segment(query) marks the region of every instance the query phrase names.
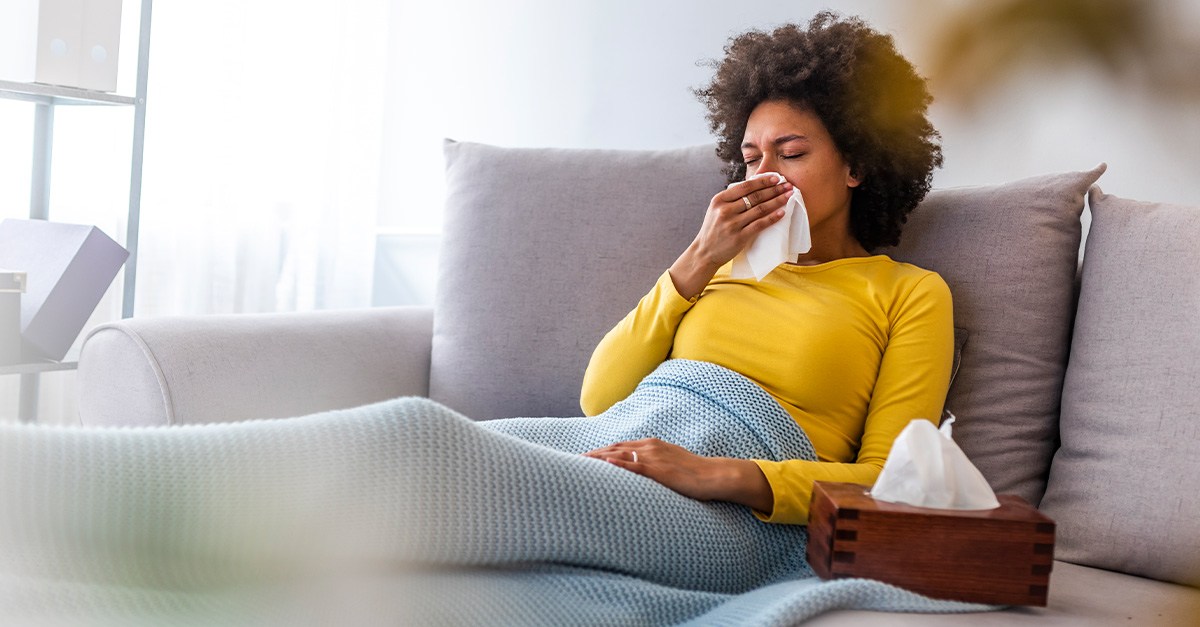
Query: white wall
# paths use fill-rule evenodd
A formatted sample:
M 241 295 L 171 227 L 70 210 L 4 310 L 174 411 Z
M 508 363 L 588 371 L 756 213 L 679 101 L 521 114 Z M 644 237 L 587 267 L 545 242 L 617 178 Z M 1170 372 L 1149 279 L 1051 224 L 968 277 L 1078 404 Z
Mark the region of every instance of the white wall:
M 711 72 L 696 61 L 719 56 L 729 37 L 750 27 L 767 28 L 785 21 L 804 21 L 826 5 L 804 1 L 785 3 L 750 0 L 738 3 L 686 0 L 502 0 L 444 0 L 437 2 L 406 2 L 393 5 L 391 47 L 383 171 L 391 174 L 383 189 L 380 223 L 406 231 L 435 232 L 440 226 L 440 139 L 444 137 L 514 146 L 662 148 L 710 141 L 702 110 L 689 90 L 707 82 Z M 1111 166 L 1101 181 L 1107 192 L 1140 198 L 1200 204 L 1200 187 L 1194 180 L 1200 123 L 1196 102 L 1167 105 L 1081 65 L 1027 72 L 1016 80 L 1003 82 L 975 111 L 964 111 L 936 103 L 931 114 L 943 135 L 946 163 L 934 180 L 938 187 L 999 182 L 1050 171 L 1088 168 L 1103 160 Z M 838 2 L 839 12 L 861 15 L 876 27 L 892 33 L 901 49 L 920 66 L 927 55 L 929 1 Z M 1178 23 L 1196 25 L 1196 1 L 1173 4 Z
M 819 5 L 813 3 L 681 1 L 587 0 L 564 2 L 553 0 L 444 0 L 436 2 L 409 2 L 393 5 L 391 51 L 383 171 L 393 175 L 382 191 L 381 224 L 419 231 L 436 231 L 440 226 L 440 195 L 420 195 L 414 204 L 412 189 L 440 191 L 442 137 L 512 146 L 665 148 L 711 141 L 701 108 L 689 90 L 707 83 L 711 71 L 695 64 L 701 60 L 720 56 L 728 37 L 751 26 L 768 26 L 791 20 L 806 20 Z M 875 15 L 885 11 L 887 2 L 842 2 L 845 9 Z

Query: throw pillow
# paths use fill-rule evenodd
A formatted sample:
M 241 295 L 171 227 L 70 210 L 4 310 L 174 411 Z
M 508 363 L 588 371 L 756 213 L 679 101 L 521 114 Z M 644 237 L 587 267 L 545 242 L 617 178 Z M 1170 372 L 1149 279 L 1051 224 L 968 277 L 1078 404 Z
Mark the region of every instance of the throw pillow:
M 933 190 L 910 217 L 899 247 L 883 251 L 895 258 L 938 272 L 948 283 L 954 298 L 955 326 L 968 330 L 970 338 L 961 351 L 961 366 L 948 394 L 946 408 L 958 417 L 954 433 L 956 441 L 997 492 L 1017 494 L 1036 505 L 1042 497 L 1051 459 L 1057 446 L 1058 410 L 1074 312 L 1074 287 L 1081 234 L 1080 216 L 1086 191 L 1106 169 L 1103 164 L 1089 171 L 1052 174 L 991 186 Z
M 1053 461 L 1043 511 L 1058 521 L 1057 558 L 1072 562 L 1200 587 L 1200 458 L 1196 451 L 1200 438 L 1200 272 L 1200 208 L 1125 200 L 1093 188 L 1089 198 L 1093 217 L 1084 256 L 1079 304 L 1062 402 L 1061 445 Z

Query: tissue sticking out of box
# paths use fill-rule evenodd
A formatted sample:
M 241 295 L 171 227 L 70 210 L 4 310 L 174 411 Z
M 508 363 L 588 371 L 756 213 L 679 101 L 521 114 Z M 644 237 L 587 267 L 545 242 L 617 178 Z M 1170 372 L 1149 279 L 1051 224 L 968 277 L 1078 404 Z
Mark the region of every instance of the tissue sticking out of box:
M 951 438 L 951 426 L 956 418 L 950 414 L 939 429 L 928 420 L 918 419 L 911 421 L 896 438 L 888 458 L 870 494 L 877 500 L 901 503 L 922 507 L 965 510 L 979 510 L 997 508 L 999 503 L 987 481 Z

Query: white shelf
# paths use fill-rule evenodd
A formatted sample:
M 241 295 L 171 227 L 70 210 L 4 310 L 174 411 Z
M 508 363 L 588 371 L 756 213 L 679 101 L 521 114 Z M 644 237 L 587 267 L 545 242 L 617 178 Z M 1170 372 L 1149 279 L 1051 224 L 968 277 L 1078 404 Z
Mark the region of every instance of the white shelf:
M 35 374 L 46 372 L 72 370 L 76 369 L 78 365 L 78 361 L 67 361 L 61 362 L 46 360 L 42 361 L 16 364 L 0 365 L 0 375 L 31 374 Z
M 35 103 L 34 120 L 33 165 L 31 174 L 30 219 L 49 219 L 50 172 L 52 159 L 54 110 L 58 106 L 132 106 L 134 117 L 126 237 L 123 245 L 129 252 L 124 275 L 122 317 L 132 317 L 135 290 L 140 212 L 151 16 L 153 0 L 140 0 L 141 6 L 138 38 L 136 96 L 128 96 L 93 90 L 54 85 L 0 80 L 0 99 L 20 100 Z M 39 375 L 45 372 L 77 369 L 77 361 L 56 362 L 47 360 L 33 363 L 0 365 L 0 375 L 21 375 L 18 418 L 24 423 L 36 420 Z
M 132 105 L 138 103 L 135 97 L 71 87 L 36 83 L 25 83 L 0 80 L 0 98 L 29 101 L 41 104 L 56 105 Z

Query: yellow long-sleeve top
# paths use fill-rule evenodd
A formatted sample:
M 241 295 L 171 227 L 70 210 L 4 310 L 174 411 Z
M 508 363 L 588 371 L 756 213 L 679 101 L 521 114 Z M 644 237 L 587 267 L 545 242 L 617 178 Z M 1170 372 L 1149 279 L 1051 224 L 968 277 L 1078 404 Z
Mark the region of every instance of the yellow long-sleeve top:
M 806 524 L 814 480 L 874 483 L 899 432 L 915 417 L 939 423 L 948 387 L 953 354 L 953 321 L 951 293 L 940 275 L 879 255 L 842 259 L 814 266 L 780 265 L 761 281 L 731 279 L 729 264 L 719 270 L 698 298 L 691 302 L 680 295 L 666 271 L 632 311 L 605 336 L 594 351 L 584 378 L 580 404 L 587 415 L 596 415 L 629 395 L 641 380 L 668 357 L 712 362 L 745 375 L 774 397 L 808 434 L 819 460 L 756 461 L 773 490 L 774 508 L 770 514 L 755 513 L 766 522 Z

